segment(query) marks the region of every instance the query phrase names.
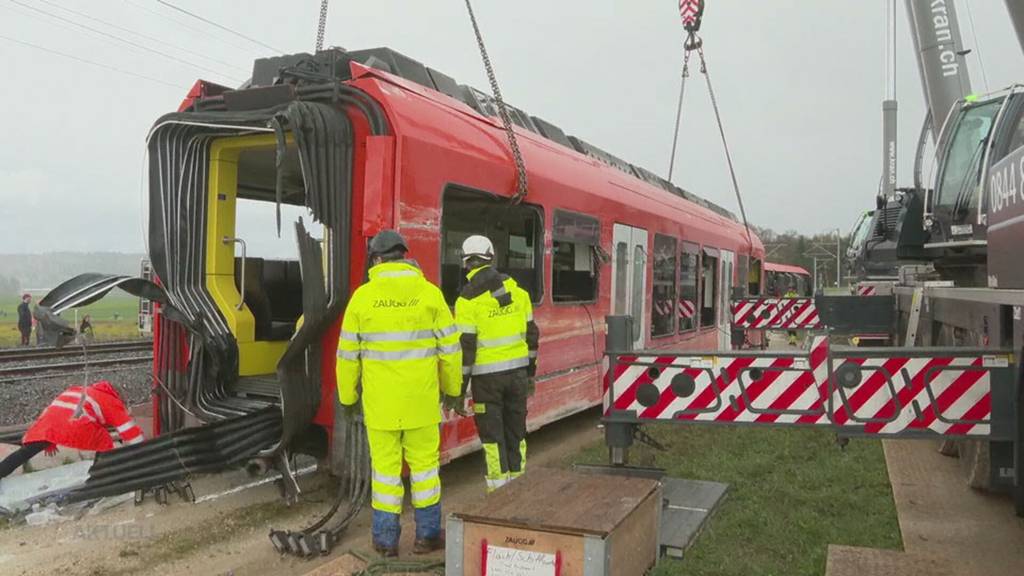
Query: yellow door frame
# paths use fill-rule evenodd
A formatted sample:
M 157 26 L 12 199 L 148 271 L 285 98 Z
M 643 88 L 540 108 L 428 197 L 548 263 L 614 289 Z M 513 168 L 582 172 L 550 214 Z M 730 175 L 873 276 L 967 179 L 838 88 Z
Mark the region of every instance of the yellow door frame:
M 274 134 L 260 134 L 216 139 L 211 143 L 207 207 L 206 261 L 206 287 L 226 321 L 229 329 L 235 337 L 239 348 L 239 376 L 272 374 L 288 345 L 288 341 L 255 341 L 255 318 L 247 305 L 238 306 L 243 299 L 235 283 L 234 263 L 235 255 L 235 243 L 229 240 L 236 237 L 236 217 L 239 157 L 242 151 L 277 147 Z

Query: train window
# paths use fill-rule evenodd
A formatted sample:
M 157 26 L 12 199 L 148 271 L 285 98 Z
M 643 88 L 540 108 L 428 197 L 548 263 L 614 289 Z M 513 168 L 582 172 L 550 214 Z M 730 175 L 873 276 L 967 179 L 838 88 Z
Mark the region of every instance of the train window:
M 653 253 L 653 284 L 651 336 L 663 336 L 675 333 L 677 271 L 676 273 L 677 249 L 677 240 L 672 237 L 655 233 Z
M 619 263 L 615 271 L 615 299 L 613 307 L 613 314 L 618 315 L 624 315 L 628 313 L 626 309 L 627 297 L 626 291 L 628 283 L 628 277 L 629 271 L 625 264 L 628 260 L 628 247 L 626 242 L 619 242 L 616 246 L 615 262 Z
M 679 332 L 685 332 L 696 328 L 697 305 L 699 290 L 699 246 L 688 242 L 683 242 L 679 262 L 679 293 L 678 302 Z
M 751 265 L 748 272 L 747 283 L 749 296 L 759 296 L 761 292 L 762 264 L 762 260 L 756 258 L 751 260 Z
M 543 227 L 540 208 L 529 204 L 510 205 L 507 199 L 488 194 L 457 188 L 450 188 L 444 192 L 442 207 L 442 223 L 441 288 L 449 305 L 453 304 L 464 284 L 466 271 L 462 269 L 461 247 L 464 240 L 474 234 L 486 235 L 495 246 L 495 268 L 512 277 L 525 290 L 529 292 L 534 303 L 539 303 L 543 293 Z
M 716 303 L 718 299 L 718 266 L 719 254 L 717 250 L 706 247 L 703 252 L 702 263 L 702 281 L 700 315 L 700 327 L 710 327 L 716 324 Z
M 633 337 L 634 341 L 640 339 L 642 332 L 642 309 L 644 298 L 645 253 L 643 247 L 637 244 L 634 248 L 634 253 L 632 263 L 633 270 L 632 285 L 632 297 L 630 314 L 634 320 L 633 325 Z
M 598 220 L 589 216 L 558 210 L 553 214 L 552 287 L 552 299 L 556 302 L 592 302 L 596 300 L 598 283 L 598 261 L 594 254 L 599 247 L 600 230 Z

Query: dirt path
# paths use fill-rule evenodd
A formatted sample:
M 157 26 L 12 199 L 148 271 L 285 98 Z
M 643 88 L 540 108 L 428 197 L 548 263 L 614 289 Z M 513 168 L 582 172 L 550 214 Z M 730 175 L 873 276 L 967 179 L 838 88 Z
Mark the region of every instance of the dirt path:
M 300 575 L 336 560 L 348 549 L 369 550 L 369 512 L 362 513 L 332 556 L 308 561 L 278 556 L 267 538 L 270 528 L 297 528 L 313 520 L 327 508 L 327 488 L 318 477 L 304 480 L 306 495 L 301 503 L 289 509 L 282 504 L 274 485 L 265 485 L 195 506 L 176 502 L 162 508 L 151 501 L 136 507 L 129 504 L 75 521 L 40 527 L 21 526 L 0 530 L 0 574 L 12 575 L 60 574 L 64 576 L 111 576 L 147 574 L 195 576 L 200 574 L 263 575 Z M 544 428 L 530 436 L 529 464 L 533 466 L 561 466 L 571 454 L 602 437 L 597 427 L 598 413 L 593 410 Z M 446 465 L 442 471 L 445 502 L 462 502 L 483 496 L 483 464 L 479 452 Z M 403 530 L 402 551 L 411 549 L 412 527 Z
M 939 455 L 936 443 L 917 440 L 888 440 L 883 443 L 904 545 L 904 552 L 845 547 L 830 547 L 827 576 L 909 576 L 919 574 L 933 576 L 978 576 L 1024 574 L 1024 519 L 1015 517 L 1012 502 L 1007 496 L 987 494 L 968 487 L 957 460 Z

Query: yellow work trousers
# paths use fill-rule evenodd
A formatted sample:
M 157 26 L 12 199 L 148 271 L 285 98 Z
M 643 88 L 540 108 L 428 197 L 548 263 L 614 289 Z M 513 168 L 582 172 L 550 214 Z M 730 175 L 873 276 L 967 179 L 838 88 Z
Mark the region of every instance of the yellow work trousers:
M 391 430 L 367 429 L 372 469 L 372 509 L 400 515 L 404 494 L 404 486 L 401 478 L 403 457 L 410 470 L 410 484 L 412 505 L 416 508 L 424 508 L 440 503 L 441 487 L 439 472 L 440 427 L 436 424 L 419 428 L 404 430 Z

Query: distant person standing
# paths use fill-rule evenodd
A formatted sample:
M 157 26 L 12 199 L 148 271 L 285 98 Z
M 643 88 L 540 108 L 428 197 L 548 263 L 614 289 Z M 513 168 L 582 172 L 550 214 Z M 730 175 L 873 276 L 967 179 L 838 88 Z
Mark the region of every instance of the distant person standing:
M 94 333 L 90 315 L 85 314 L 81 322 L 79 328 L 79 338 L 83 340 L 85 344 L 94 342 Z
M 30 343 L 30 337 L 32 329 L 32 317 L 30 309 L 30 304 L 32 298 L 30 294 L 26 293 L 22 296 L 22 302 L 17 306 L 18 318 L 18 326 L 21 336 L 21 346 L 28 346 Z
M 787 331 L 788 335 L 788 342 L 790 346 L 796 346 L 798 342 L 798 336 L 796 330 L 791 329 Z M 791 284 L 784 296 L 786 298 L 798 298 L 799 296 L 795 284 Z

